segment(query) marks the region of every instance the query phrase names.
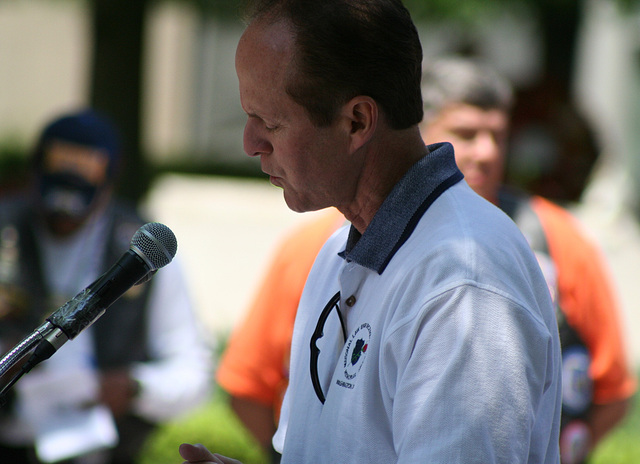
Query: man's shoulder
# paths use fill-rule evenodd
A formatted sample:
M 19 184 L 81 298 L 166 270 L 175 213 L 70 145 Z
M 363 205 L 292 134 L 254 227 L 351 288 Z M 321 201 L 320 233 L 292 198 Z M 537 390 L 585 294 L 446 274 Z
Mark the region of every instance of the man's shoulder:
M 4 197 L 0 200 L 0 224 L 4 225 L 10 222 L 14 222 L 27 213 L 31 208 L 28 198 L 24 195 L 20 194 L 14 194 Z
M 124 221 L 137 222 L 142 224 L 147 222 L 137 206 L 129 201 L 118 198 L 112 201 L 111 208 L 112 214 L 119 220 Z

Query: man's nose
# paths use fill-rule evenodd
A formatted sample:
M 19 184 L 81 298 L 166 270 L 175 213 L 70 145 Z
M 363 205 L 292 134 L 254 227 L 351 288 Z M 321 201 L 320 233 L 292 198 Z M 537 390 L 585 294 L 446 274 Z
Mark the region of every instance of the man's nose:
M 476 157 L 478 161 L 485 161 L 494 159 L 500 155 L 500 146 L 494 135 L 490 132 L 486 131 L 482 131 L 477 133 L 474 143 Z
M 261 131 L 257 121 L 249 117 L 245 126 L 243 138 L 244 151 L 248 155 L 254 157 L 269 153 L 272 151 L 271 143 L 265 138 Z

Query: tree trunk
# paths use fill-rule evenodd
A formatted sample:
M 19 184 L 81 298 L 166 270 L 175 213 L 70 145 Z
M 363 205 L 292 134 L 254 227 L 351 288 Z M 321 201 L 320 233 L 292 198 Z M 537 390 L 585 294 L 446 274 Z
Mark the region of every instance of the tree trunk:
M 91 73 L 91 89 L 90 101 L 93 108 L 103 112 L 112 118 L 120 130 L 123 144 L 123 162 L 118 191 L 124 197 L 137 202 L 146 191 L 151 176 L 142 152 L 141 141 L 142 76 L 144 26 L 147 0 L 93 0 L 92 6 L 93 59 Z

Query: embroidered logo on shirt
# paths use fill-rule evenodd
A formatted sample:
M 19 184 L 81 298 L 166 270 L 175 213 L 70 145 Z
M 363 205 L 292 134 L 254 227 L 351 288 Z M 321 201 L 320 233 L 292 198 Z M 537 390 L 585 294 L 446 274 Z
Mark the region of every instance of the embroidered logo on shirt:
M 353 381 L 360 370 L 365 360 L 368 347 L 371 336 L 371 326 L 367 323 L 362 323 L 351 335 L 345 347 L 343 361 L 343 370 L 344 380 L 338 379 L 336 383 L 340 386 L 351 389 L 355 388 L 354 387 Z

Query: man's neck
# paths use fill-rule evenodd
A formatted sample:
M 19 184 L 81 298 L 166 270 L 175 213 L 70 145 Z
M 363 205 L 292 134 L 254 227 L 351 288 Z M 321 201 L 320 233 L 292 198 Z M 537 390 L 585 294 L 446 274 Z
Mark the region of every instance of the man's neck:
M 338 208 L 362 235 L 378 210 L 393 188 L 410 168 L 420 159 L 429 153 L 416 126 L 408 129 L 399 131 L 390 131 L 378 139 L 370 148 L 366 158 L 367 161 L 361 173 L 354 200 L 351 204 L 342 206 L 338 204 Z

